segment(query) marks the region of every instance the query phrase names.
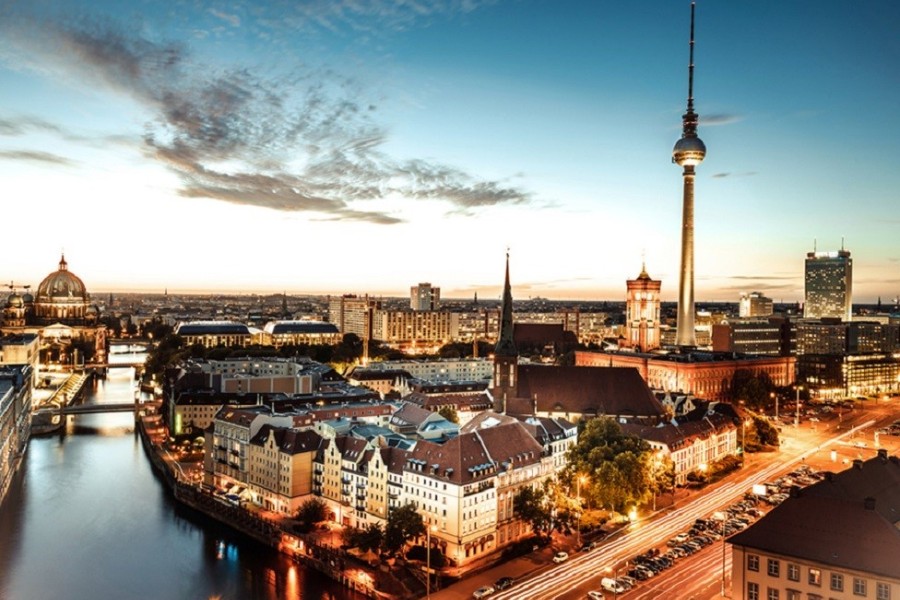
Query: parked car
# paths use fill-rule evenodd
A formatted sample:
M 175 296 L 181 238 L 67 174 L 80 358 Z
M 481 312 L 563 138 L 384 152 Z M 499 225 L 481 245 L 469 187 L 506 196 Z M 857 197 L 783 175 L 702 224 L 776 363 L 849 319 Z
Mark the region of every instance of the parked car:
M 482 586 L 477 589 L 473 592 L 473 596 L 476 600 L 480 599 L 485 598 L 494 594 L 495 590 L 493 586 Z
M 619 593 L 624 593 L 626 590 L 619 582 L 612 578 L 605 577 L 601 579 L 601 586 L 604 590 L 618 594 Z
M 566 561 L 568 558 L 568 553 L 563 551 L 559 551 L 554 555 L 552 559 L 554 563 L 559 564 Z
M 587 593 L 587 597 L 591 600 L 604 600 L 604 597 L 602 593 L 598 591 L 597 591 L 592 590 Z
M 511 577 L 502 577 L 494 583 L 494 587 L 497 591 L 501 591 L 510 587 L 513 585 L 514 581 Z

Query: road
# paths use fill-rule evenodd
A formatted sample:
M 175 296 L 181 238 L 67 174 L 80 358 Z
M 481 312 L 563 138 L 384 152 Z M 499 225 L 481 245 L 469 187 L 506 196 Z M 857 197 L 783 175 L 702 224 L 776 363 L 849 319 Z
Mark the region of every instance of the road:
M 494 594 L 496 600 L 511 599 L 572 600 L 585 597 L 587 590 L 599 588 L 600 577 L 624 574 L 628 560 L 654 546 L 658 546 L 677 533 L 688 529 L 693 522 L 735 502 L 756 483 L 770 481 L 790 471 L 802 461 L 818 469 L 841 470 L 855 458 L 869 458 L 875 454 L 872 432 L 877 428 L 898 418 L 898 399 L 860 410 L 847 411 L 842 415 L 831 415 L 819 422 L 801 422 L 800 426 L 784 425 L 782 434 L 784 442 L 775 460 L 753 456 L 740 472 L 708 488 L 684 505 L 633 523 L 597 550 L 575 554 L 563 565 L 550 565 L 506 591 Z M 723 542 L 718 541 L 694 556 L 680 560 L 674 567 L 620 596 L 626 600 L 641 598 L 720 598 L 722 576 Z M 899 437 L 880 440 L 892 453 L 896 453 Z M 725 572 L 730 574 L 730 549 L 725 550 Z M 726 595 L 730 595 L 730 580 L 726 580 Z M 864 441 L 867 447 L 861 448 L 853 444 Z

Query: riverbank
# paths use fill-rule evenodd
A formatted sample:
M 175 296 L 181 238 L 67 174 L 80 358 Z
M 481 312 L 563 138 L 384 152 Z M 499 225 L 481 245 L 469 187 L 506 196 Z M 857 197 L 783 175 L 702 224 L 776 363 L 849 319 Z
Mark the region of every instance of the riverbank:
M 295 561 L 324 575 L 366 598 L 395 599 L 411 598 L 416 596 L 398 589 L 387 572 L 374 568 L 346 553 L 334 544 L 329 534 L 299 534 L 294 531 L 295 521 L 272 513 L 236 506 L 180 478 L 183 468 L 164 449 L 167 433 L 158 414 L 140 417 L 137 428 L 143 448 L 155 471 L 177 502 L 246 536 L 289 557 Z M 391 589 L 393 593 L 381 591 L 386 588 Z

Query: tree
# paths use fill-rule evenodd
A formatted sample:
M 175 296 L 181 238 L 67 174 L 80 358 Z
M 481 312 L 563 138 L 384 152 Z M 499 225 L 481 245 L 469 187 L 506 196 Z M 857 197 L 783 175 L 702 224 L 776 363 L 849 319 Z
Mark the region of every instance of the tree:
M 408 503 L 391 511 L 388 517 L 384 535 L 384 549 L 388 554 L 395 555 L 409 540 L 425 533 L 425 525 L 421 516 L 417 511 L 416 507 L 412 503 Z
M 674 490 L 675 486 L 675 466 L 670 457 L 655 453 L 651 458 L 649 471 L 651 487 L 651 491 L 654 496 L 654 502 L 656 496 Z
M 561 477 L 571 490 L 575 488 L 575 478 L 587 474 L 587 480 L 580 492 L 594 506 L 606 507 L 622 512 L 630 505 L 642 503 L 649 499 L 652 491 L 651 466 L 652 453 L 648 444 L 636 436 L 626 435 L 614 419 L 607 417 L 588 420 L 579 436 L 578 441 L 569 451 L 568 464 Z
M 514 498 L 513 505 L 515 515 L 530 525 L 534 533 L 539 536 L 549 534 L 553 527 L 553 519 L 546 493 L 544 489 L 530 486 L 525 486 L 518 491 Z
M 773 382 L 767 373 L 754 373 L 747 369 L 737 369 L 733 375 L 731 388 L 733 400 L 745 400 L 747 406 L 756 410 L 762 410 L 766 408 L 775 389 Z
M 438 414 L 442 416 L 449 421 L 453 423 L 459 424 L 459 418 L 456 410 L 454 407 L 447 405 L 440 408 Z
M 310 498 L 299 507 L 296 513 L 296 519 L 310 526 L 326 520 L 328 515 L 328 509 L 326 503 L 319 498 Z
M 354 528 L 348 528 L 344 530 L 343 535 L 344 543 L 349 547 L 355 547 L 364 552 L 370 551 L 377 552 L 383 544 L 385 539 L 384 532 L 380 524 L 375 523 L 367 525 L 364 529 Z
M 767 446 L 779 446 L 779 437 L 777 429 L 768 420 L 761 416 L 754 415 L 752 421 L 757 440 L 760 445 Z

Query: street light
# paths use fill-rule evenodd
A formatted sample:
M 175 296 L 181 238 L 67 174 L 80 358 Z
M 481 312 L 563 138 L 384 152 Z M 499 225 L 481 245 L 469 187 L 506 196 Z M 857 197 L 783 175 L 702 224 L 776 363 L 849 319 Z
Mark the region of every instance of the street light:
M 774 392 L 770 392 L 770 398 L 774 398 L 775 404 L 775 420 L 777 423 L 779 416 L 779 400 L 778 395 Z
M 799 427 L 800 403 L 800 391 L 804 387 L 797 385 L 796 388 L 796 398 L 795 402 L 796 406 L 795 427 Z
M 580 493 L 580 489 L 581 485 L 586 479 L 586 475 L 578 475 L 576 479 L 576 495 L 578 502 L 578 513 L 576 526 L 577 542 L 578 546 L 581 547 L 581 539 L 580 524 L 582 513 L 582 502 Z
M 726 569 L 725 567 L 726 561 L 726 553 L 725 534 L 725 530 L 726 520 L 724 517 L 721 522 L 722 522 L 722 569 L 721 592 L 721 596 L 724 597 L 725 595 L 726 573 Z
M 618 565 L 614 567 L 607 567 L 606 572 L 614 574 L 614 586 L 613 584 L 614 597 L 616 598 L 618 597 L 619 581 L 618 583 L 619 573 L 619 567 Z
M 430 539 L 432 531 L 436 531 L 436 526 L 429 523 L 426 527 L 426 598 L 430 600 L 430 582 L 431 578 L 430 559 L 430 550 L 431 546 Z

